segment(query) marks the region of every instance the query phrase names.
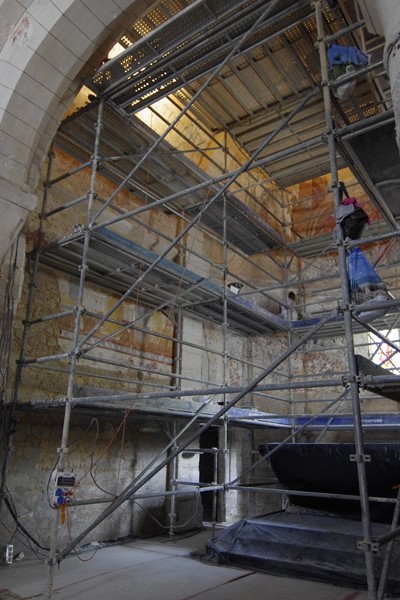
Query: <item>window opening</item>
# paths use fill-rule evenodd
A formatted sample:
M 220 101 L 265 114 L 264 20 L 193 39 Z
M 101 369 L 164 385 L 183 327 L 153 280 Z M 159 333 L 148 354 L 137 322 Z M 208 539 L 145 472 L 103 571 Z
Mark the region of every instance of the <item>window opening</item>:
M 369 357 L 372 362 L 386 369 L 391 370 L 394 375 L 400 375 L 400 353 L 395 351 L 394 348 L 387 343 L 383 341 L 375 335 L 371 333 L 368 333 L 368 345 Z M 396 345 L 399 345 L 399 329 L 394 329 L 390 330 L 382 330 L 381 334 Z

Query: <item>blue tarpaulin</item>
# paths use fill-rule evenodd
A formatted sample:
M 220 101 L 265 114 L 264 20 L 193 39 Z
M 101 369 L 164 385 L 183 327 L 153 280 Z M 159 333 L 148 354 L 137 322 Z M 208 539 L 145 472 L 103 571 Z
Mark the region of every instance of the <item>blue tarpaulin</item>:
M 333 44 L 329 46 L 327 55 L 329 64 L 332 68 L 335 65 L 345 65 L 352 64 L 359 67 L 365 67 L 368 63 L 368 55 L 364 52 L 355 47 L 349 46 L 342 46 Z

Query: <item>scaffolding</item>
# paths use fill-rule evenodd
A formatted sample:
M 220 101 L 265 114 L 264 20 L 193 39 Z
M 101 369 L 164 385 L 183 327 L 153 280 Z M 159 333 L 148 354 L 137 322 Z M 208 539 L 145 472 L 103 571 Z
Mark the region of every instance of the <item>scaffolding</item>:
M 131 44 L 121 57 L 105 63 L 88 83 L 97 96 L 90 104 L 63 121 L 49 157 L 42 210 L 35 251 L 31 256 L 28 306 L 17 371 L 14 402 L 18 404 L 24 373 L 31 368 L 58 374 L 66 384 L 65 397 L 32 400 L 34 409 L 63 410 L 63 430 L 55 469 L 63 473 L 68 452 L 70 423 L 73 411 L 83 408 L 186 420 L 178 433 L 175 425 L 169 442 L 116 498 L 84 499 L 75 505 L 107 503 L 106 509 L 60 551 L 57 547 L 60 512 L 55 509 L 49 561 L 48 598 L 52 595 L 53 569 L 99 524 L 127 501 L 152 495 L 138 493 L 159 471 L 169 467 L 171 487 L 160 494 L 170 498 L 169 534 L 174 535 L 175 498 L 183 493 L 179 486 L 193 485 L 194 494 L 213 493 L 212 522 L 217 522 L 217 496 L 230 490 L 254 494 L 296 495 L 296 491 L 237 484 L 267 456 L 230 482 L 226 478 L 229 449 L 228 430 L 231 426 L 282 428 L 288 433 L 282 443 L 295 441 L 309 431 L 324 435 L 339 417 L 350 417 L 354 431 L 365 558 L 369 599 L 383 598 L 386 573 L 377 584 L 374 560 L 375 549 L 392 540 L 372 539 L 363 433 L 370 415 L 361 411 L 360 389 L 366 406 L 376 390 L 399 386 L 397 375 L 360 373 L 355 354 L 365 354 L 365 341 L 356 342 L 353 335 L 370 331 L 397 353 L 399 344 L 380 332 L 397 326 L 399 301 L 392 299 L 380 304 L 386 315 L 373 327 L 357 318 L 358 313 L 376 310 L 376 304 L 353 305 L 350 295 L 347 274 L 347 252 L 353 243 L 343 239 L 341 228 L 331 219 L 337 235 L 304 237 L 302 218 L 288 222 L 283 188 L 292 185 L 299 170 L 311 178 L 330 170 L 335 212 L 341 203 L 338 168 L 344 167 L 352 151 L 347 140 L 355 134 L 394 122 L 391 109 L 353 119 L 371 91 L 382 98 L 382 64 L 379 60 L 344 80 L 366 77 L 360 88 L 359 105 L 353 99 L 340 129 L 334 124 L 332 102 L 340 114 L 329 77 L 326 55 L 327 44 L 358 32 L 365 22 L 345 24 L 324 17 L 321 0 L 315 1 L 312 13 L 305 1 L 278 11 L 279 0 L 255 2 L 251 11 L 245 2 L 218 2 L 211 13 L 207 2 L 194 2 L 182 11 L 197 28 L 196 46 L 188 42 L 189 32 L 182 30 L 179 12 L 144 39 Z M 299 67 L 298 77 L 306 77 L 308 84 L 265 124 L 262 140 L 242 142 L 248 153 L 243 161 L 215 134 L 208 149 L 196 146 L 178 128 L 183 117 L 204 131 L 214 122 L 206 103 L 218 104 L 210 83 L 226 81 L 233 60 L 249 62 L 248 53 L 286 33 L 296 41 L 297 29 L 318 46 L 318 64 Z M 34 305 L 38 271 L 45 266 L 79 278 L 75 305 L 53 314 L 35 314 Z M 296 374 L 291 360 L 310 341 L 330 337 L 346 355 L 346 370 Z M 399 234 L 395 217 L 359 166 L 352 161 L 354 184 L 370 191 L 371 206 L 384 217 L 354 246 L 395 240 Z M 41 325 L 72 323 L 66 351 L 45 355 L 27 356 L 28 336 Z M 147 336 L 155 348 L 158 342 L 169 345 L 169 358 L 156 351 L 130 362 L 115 359 L 112 342 L 127 331 Z M 210 452 L 213 458 L 213 481 L 207 484 L 178 479 L 176 459 L 187 449 L 197 454 Z M 273 335 L 280 353 L 268 366 L 237 351 L 239 337 Z M 185 336 L 184 317 L 221 327 L 220 347 L 194 342 Z M 155 101 L 175 92 L 174 112 L 159 135 L 131 113 L 147 108 L 158 124 L 163 120 Z M 187 350 L 196 350 L 218 364 L 222 377 L 208 373 L 198 378 L 184 372 L 183 359 Z M 54 203 L 57 185 L 89 171 L 87 192 Z M 92 284 L 110 291 L 116 301 L 101 312 L 87 306 L 87 290 Z M 200 433 L 191 425 L 200 424 L 202 432 L 216 425 L 222 429 L 221 448 L 192 448 Z M 287 291 L 307 288 L 307 302 L 297 301 L 298 319 L 288 316 Z M 155 251 L 121 234 L 126 223 L 131 232 L 145 231 L 156 240 Z M 56 148 L 79 162 L 78 166 L 53 174 Z M 384 251 L 385 265 L 377 265 L 385 279 L 396 279 L 398 262 Z M 211 179 L 186 156 L 195 151 L 215 174 Z M 299 398 L 294 391 L 333 390 L 325 399 Z M 113 182 L 114 190 L 105 199 L 97 189 L 100 175 Z M 173 214 L 176 231 L 155 222 L 148 215 L 157 210 L 165 220 Z M 165 317 L 167 331 L 157 331 L 147 325 L 156 314 Z M 200 230 L 204 245 L 217 249 L 218 260 L 201 250 L 196 238 Z M 185 153 L 178 152 L 170 141 L 177 131 L 185 144 Z M 320 277 L 318 261 L 327 257 L 334 267 Z M 61 235 L 52 237 L 52 221 L 63 216 Z M 129 319 L 120 315 L 122 306 L 138 301 Z M 229 369 L 240 370 L 242 382 L 232 386 Z M 236 265 L 243 260 L 253 275 L 249 281 Z M 124 376 L 101 372 L 101 365 L 116 367 Z M 329 221 L 330 213 L 324 208 L 311 219 Z M 313 127 L 310 114 L 323 115 L 323 126 Z M 118 198 L 126 189 L 134 198 L 129 206 Z M 238 126 L 234 134 L 238 143 L 246 137 L 246 130 Z M 255 405 L 266 400 L 275 410 L 266 413 Z M 216 151 L 224 152 L 223 166 L 213 157 Z M 269 257 L 266 264 L 255 257 L 260 251 Z M 228 284 L 239 284 L 240 294 L 230 291 Z M 316 408 L 308 416 L 303 408 L 314 403 Z M 170 57 L 155 62 L 155 46 L 158 53 Z M 85 387 L 82 382 L 90 378 L 99 384 Z M 270 48 L 267 56 L 271 64 L 277 61 Z M 269 199 L 268 209 L 259 198 L 261 193 Z M 298 127 L 306 127 L 307 135 L 301 139 Z M 304 261 L 301 270 L 292 265 L 297 259 Z M 251 406 L 236 406 L 249 397 Z M 212 42 L 205 33 L 212 23 Z M 284 52 L 294 52 L 286 40 Z M 148 180 L 152 168 L 155 172 L 151 186 Z M 348 413 L 339 412 L 347 401 Z

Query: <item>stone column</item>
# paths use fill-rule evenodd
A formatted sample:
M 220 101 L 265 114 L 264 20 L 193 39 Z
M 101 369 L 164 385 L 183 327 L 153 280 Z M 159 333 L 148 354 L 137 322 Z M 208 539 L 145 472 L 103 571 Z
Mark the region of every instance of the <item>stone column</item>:
M 360 6 L 370 32 L 385 37 L 384 62 L 386 70 L 389 76 L 391 88 L 397 133 L 396 135 L 397 143 L 400 149 L 400 4 L 399 0 L 359 0 Z
M 0 265 L 7 254 L 18 235 L 30 212 L 36 207 L 37 197 L 31 193 L 22 191 L 21 189 L 12 183 L 0 177 L 0 214 L 3 216 L 0 220 Z

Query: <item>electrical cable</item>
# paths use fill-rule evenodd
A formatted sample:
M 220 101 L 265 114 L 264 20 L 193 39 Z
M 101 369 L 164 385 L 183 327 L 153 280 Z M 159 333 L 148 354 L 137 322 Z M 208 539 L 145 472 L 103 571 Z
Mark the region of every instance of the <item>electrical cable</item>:
M 74 553 L 72 554 L 82 562 L 88 562 L 92 560 L 100 548 L 101 547 L 97 547 L 89 558 L 85 559 L 81 557 L 79 552 L 75 549 Z M 72 540 L 71 525 L 71 520 L 68 509 L 68 505 L 66 508 L 66 518 L 68 535 L 70 539 L 71 542 Z
M 194 498 L 195 502 L 195 509 L 185 522 L 178 525 L 174 524 L 173 527 L 174 529 L 178 529 L 182 528 L 186 526 L 190 523 L 197 513 L 199 504 L 200 493 L 196 493 Z M 145 512 L 151 519 L 155 521 L 158 526 L 163 529 L 168 529 L 171 527 L 168 525 L 164 525 L 159 521 L 145 508 L 136 500 L 133 499 L 132 502 Z
M 20 544 L 29 550 L 40 560 L 44 562 L 46 560 L 47 556 L 48 555 L 42 555 L 38 552 L 36 550 L 32 545 L 29 539 L 28 538 L 24 539 L 21 539 L 21 537 L 18 537 L 18 532 L 15 536 L 19 544 Z M 5 530 L 9 531 L 9 533 L 12 533 L 11 529 L 6 525 L 3 520 L 1 523 Z
M 58 509 L 52 503 L 50 499 L 49 491 L 51 479 L 54 472 L 57 466 L 59 460 L 58 456 L 57 459 L 53 467 L 50 472 L 47 482 L 46 489 L 46 495 L 48 503 L 51 509 Z
M 11 538 L 10 538 L 8 543 L 11 544 L 18 530 L 18 523 L 17 523 L 14 518 L 15 527 L 13 532 L 12 533 Z M 4 501 L 6 504 L 6 497 L 4 494 Z
M 95 438 L 93 442 L 91 456 L 90 467 L 89 472 L 92 480 L 96 487 L 104 493 L 111 496 L 111 497 L 115 497 L 115 494 L 112 493 L 106 490 L 100 486 L 97 482 L 93 473 L 94 463 L 94 455 L 95 449 L 99 434 L 99 424 L 97 419 L 92 419 L 92 424 L 94 420 L 96 424 L 96 434 Z
M 99 456 L 95 462 L 94 459 L 94 455 L 95 449 L 99 434 L 99 423 L 97 418 L 93 418 L 87 428 L 82 437 L 86 435 L 94 423 L 96 426 L 96 432 L 92 447 L 90 458 L 90 464 L 89 468 L 80 478 L 75 485 L 75 489 L 79 487 L 84 478 L 89 474 L 93 482 L 98 489 L 104 493 L 112 497 L 116 497 L 114 494 L 102 488 L 97 482 L 93 473 L 93 469 L 99 459 Z M 105 449 L 109 449 L 108 445 Z
M 17 512 L 13 501 L 10 493 L 8 492 L 4 497 L 5 504 L 7 507 L 19 530 L 39 548 L 45 551 L 49 551 L 49 548 L 41 545 L 27 530 L 22 524 L 19 520 Z

